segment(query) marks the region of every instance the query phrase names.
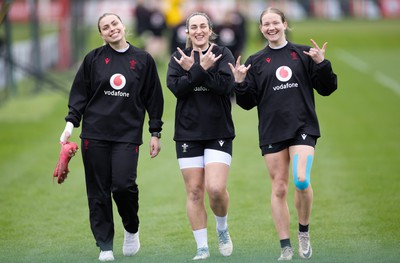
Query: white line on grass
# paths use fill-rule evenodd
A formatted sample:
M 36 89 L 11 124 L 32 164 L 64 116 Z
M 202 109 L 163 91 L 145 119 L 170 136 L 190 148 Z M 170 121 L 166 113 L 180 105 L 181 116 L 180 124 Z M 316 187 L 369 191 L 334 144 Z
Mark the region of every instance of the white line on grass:
M 337 53 L 337 57 L 345 63 L 354 69 L 359 71 L 363 73 L 370 74 L 369 69 L 370 71 L 368 64 L 362 60 L 348 52 L 342 49 L 340 49 Z M 375 74 L 374 72 L 374 77 L 377 82 L 387 88 L 393 91 L 398 95 L 400 95 L 400 85 L 398 82 L 384 74 L 380 72 L 376 72 Z
M 376 72 L 374 76 L 376 80 L 380 83 L 393 91 L 399 95 L 400 95 L 400 84 L 391 78 L 384 74 L 380 72 Z
M 340 49 L 337 54 L 338 58 L 347 64 L 351 67 L 362 72 L 367 73 L 368 73 L 369 67 L 367 63 L 360 59 L 356 57 L 350 53 L 342 49 Z

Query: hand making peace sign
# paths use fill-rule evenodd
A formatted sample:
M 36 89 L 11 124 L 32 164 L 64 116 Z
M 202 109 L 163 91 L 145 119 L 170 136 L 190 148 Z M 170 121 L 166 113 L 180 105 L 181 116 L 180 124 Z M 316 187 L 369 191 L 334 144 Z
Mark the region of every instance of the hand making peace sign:
M 324 60 L 324 56 L 327 45 L 327 42 L 323 43 L 322 50 L 313 39 L 310 39 L 314 47 L 315 48 L 310 48 L 309 52 L 303 51 L 304 53 L 305 54 L 309 56 L 313 59 L 315 63 L 319 64 L 320 63 Z

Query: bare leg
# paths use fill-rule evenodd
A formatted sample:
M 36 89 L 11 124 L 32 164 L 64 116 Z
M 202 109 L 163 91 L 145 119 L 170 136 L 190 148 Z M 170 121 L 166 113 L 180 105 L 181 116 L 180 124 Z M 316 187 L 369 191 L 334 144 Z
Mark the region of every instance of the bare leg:
M 306 180 L 306 177 L 310 178 L 310 175 L 307 175 L 307 171 L 309 174 L 311 171 L 312 159 L 314 155 L 314 148 L 310 146 L 299 145 L 297 146 L 292 146 L 289 150 L 292 161 L 295 155 L 299 156 L 298 157 L 297 167 L 293 167 L 293 169 L 297 169 L 297 173 L 300 182 Z M 313 198 L 313 192 L 311 184 L 305 189 L 300 191 L 297 187 L 296 189 L 295 196 L 295 205 L 297 210 L 299 223 L 303 225 L 308 225 L 310 220 Z
M 217 223 L 217 232 L 219 248 L 220 253 L 224 256 L 230 256 L 233 250 L 233 246 L 232 241 L 229 234 L 227 222 L 227 218 L 229 202 L 229 194 L 227 190 L 227 181 L 229 169 L 229 165 L 222 163 L 215 162 L 206 164 L 206 177 L 206 187 L 209 198 L 211 208 L 213 212 L 216 217 Z
M 204 168 L 188 168 L 181 170 L 185 184 L 186 190 L 186 206 L 187 214 L 188 218 L 193 230 L 197 230 L 207 228 L 207 216 L 204 201 L 205 190 L 204 181 Z
M 288 239 L 290 236 L 290 216 L 288 207 L 287 202 L 288 182 L 289 174 L 289 155 L 288 148 L 277 153 L 268 154 L 264 155 L 265 162 L 269 172 L 272 184 L 271 201 L 272 216 L 274 221 L 278 236 L 280 240 L 284 239 Z
M 205 172 L 205 181 L 206 189 L 208 193 L 209 197 L 210 206 L 215 215 L 222 217 L 226 216 L 228 212 L 229 200 L 229 194 L 227 190 L 227 181 L 229 169 L 228 165 L 221 163 L 211 163 L 206 165 Z

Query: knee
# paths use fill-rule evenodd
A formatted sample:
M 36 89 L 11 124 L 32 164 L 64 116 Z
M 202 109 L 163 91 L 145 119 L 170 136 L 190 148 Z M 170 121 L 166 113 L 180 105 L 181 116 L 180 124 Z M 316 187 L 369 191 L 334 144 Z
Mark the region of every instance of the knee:
M 294 183 L 297 189 L 302 191 L 303 190 L 307 189 L 310 185 L 310 182 L 309 177 L 305 177 L 307 178 L 303 181 L 299 181 L 298 178 L 295 177 L 294 179 Z
M 312 157 L 310 154 L 307 158 L 307 160 L 306 167 L 304 172 L 305 173 L 300 176 L 300 172 L 298 166 L 298 155 L 297 153 L 294 157 L 293 166 L 293 175 L 294 183 L 297 189 L 299 190 L 303 190 L 307 189 L 310 185 L 310 178 L 312 163 Z
M 187 200 L 193 203 L 198 203 L 203 201 L 204 197 L 204 190 L 199 187 L 195 187 L 195 188 L 190 189 L 187 194 Z
M 272 192 L 274 196 L 280 199 L 285 199 L 287 195 L 288 191 L 288 187 L 287 183 L 283 181 L 278 181 L 280 182 L 275 182 L 273 183 L 273 187 Z
M 209 198 L 214 201 L 222 200 L 226 194 L 227 193 L 226 188 L 211 187 L 207 190 Z
M 138 187 L 136 183 L 130 184 L 122 184 L 114 183 L 111 188 L 111 192 L 115 195 L 133 194 L 136 194 L 138 191 Z

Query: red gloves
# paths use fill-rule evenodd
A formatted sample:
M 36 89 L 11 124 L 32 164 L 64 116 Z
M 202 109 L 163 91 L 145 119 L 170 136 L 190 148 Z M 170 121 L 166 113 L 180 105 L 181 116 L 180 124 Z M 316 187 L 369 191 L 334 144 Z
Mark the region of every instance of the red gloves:
M 69 171 L 68 168 L 68 164 L 71 159 L 75 154 L 78 149 L 78 147 L 76 143 L 67 141 L 66 143 L 61 143 L 61 149 L 59 159 L 54 171 L 53 176 L 53 180 L 55 176 L 56 177 L 58 178 L 58 184 L 59 184 L 63 183 L 66 178 Z

